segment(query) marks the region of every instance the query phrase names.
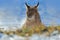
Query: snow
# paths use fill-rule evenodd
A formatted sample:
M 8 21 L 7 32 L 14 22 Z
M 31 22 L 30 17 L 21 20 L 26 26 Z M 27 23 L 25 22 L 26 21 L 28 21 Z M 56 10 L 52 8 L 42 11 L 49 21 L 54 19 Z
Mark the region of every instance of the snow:
M 30 37 L 23 37 L 15 35 L 7 35 L 3 34 L 1 35 L 0 36 L 1 36 L 0 39 L 1 40 L 27 40 L 25 39 L 32 40 L 58 40 L 56 39 L 60 40 L 60 35 L 58 34 L 54 36 L 53 35 L 49 36 L 49 37 L 42 34 L 43 35 L 35 34 L 34 34 Z

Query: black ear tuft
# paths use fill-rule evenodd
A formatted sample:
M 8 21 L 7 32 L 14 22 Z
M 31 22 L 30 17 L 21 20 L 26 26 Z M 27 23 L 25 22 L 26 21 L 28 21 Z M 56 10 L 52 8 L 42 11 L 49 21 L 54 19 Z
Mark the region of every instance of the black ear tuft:
M 39 5 L 39 1 L 35 7 L 36 9 Z
M 25 6 L 26 4 L 27 8 L 30 8 L 29 4 L 28 6 L 26 2 L 25 1 Z

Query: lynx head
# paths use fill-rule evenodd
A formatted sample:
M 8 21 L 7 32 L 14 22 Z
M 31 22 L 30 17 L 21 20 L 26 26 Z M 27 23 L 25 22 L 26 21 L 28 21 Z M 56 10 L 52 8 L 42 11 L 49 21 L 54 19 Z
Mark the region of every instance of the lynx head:
M 38 1 L 37 5 L 32 7 L 32 6 L 27 5 L 27 3 L 25 3 L 25 4 L 27 8 L 27 17 L 29 20 L 34 19 L 35 19 L 36 15 L 37 14 L 38 14 L 37 8 L 39 4 L 39 3 Z

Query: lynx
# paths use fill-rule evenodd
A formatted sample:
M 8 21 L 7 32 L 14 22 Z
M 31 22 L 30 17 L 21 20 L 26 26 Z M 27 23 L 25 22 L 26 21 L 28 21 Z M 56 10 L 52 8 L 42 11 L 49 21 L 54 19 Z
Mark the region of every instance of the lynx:
M 38 27 L 42 30 L 45 28 L 41 21 L 41 20 L 38 10 L 39 3 L 38 1 L 37 5 L 33 6 L 26 5 L 28 4 L 26 2 L 25 4 L 27 8 L 26 14 L 27 18 L 26 16 L 26 21 L 23 26 L 24 27 L 30 28 L 34 27 Z

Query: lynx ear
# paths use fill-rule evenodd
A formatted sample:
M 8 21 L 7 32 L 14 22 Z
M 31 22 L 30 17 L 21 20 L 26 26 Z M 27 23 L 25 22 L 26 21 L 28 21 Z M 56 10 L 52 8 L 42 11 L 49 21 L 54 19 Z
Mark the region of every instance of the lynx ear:
M 26 7 L 29 8 L 30 8 L 30 6 L 26 4 L 28 3 L 25 2 Z
M 36 9 L 39 5 L 39 1 L 35 7 Z

